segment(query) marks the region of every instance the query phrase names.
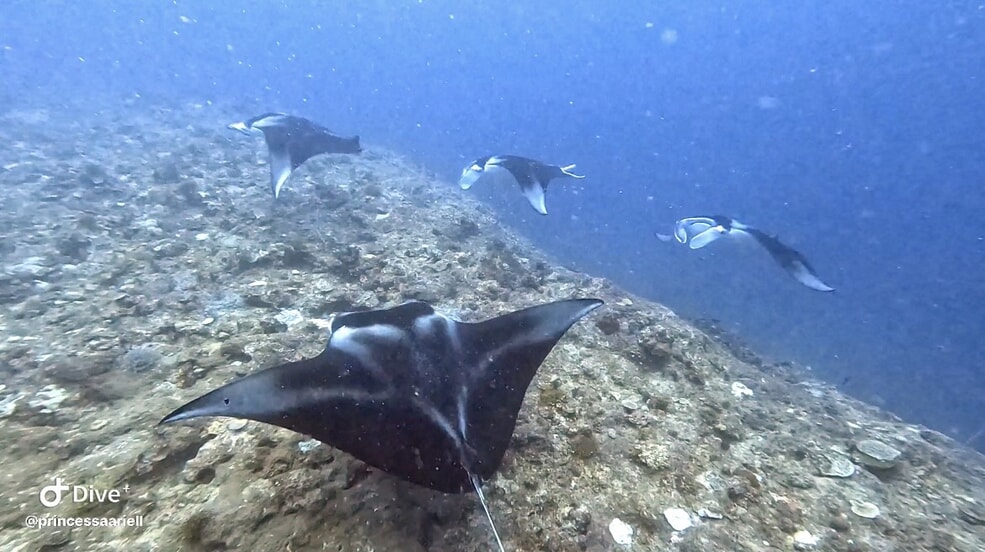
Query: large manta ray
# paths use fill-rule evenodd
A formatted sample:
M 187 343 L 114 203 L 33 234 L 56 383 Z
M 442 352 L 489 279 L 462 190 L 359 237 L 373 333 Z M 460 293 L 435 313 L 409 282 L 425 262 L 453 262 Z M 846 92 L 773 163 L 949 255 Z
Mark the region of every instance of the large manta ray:
M 459 182 L 461 188 L 468 191 L 476 182 L 485 181 L 498 182 L 503 185 L 518 185 L 531 206 L 540 214 L 546 215 L 546 193 L 549 182 L 556 178 L 566 177 L 581 179 L 585 177 L 571 172 L 575 168 L 574 164 L 562 166 L 548 164 L 528 158 L 512 155 L 497 155 L 480 158 L 469 164 L 462 172 Z
M 262 133 L 268 148 L 271 173 L 271 189 L 275 199 L 279 197 L 281 189 L 295 169 L 313 156 L 328 153 L 359 153 L 361 149 L 358 136 L 350 137 L 339 137 L 326 128 L 304 118 L 280 113 L 265 113 L 245 121 L 229 124 L 228 128 L 247 134 Z
M 262 370 L 205 394 L 168 414 L 161 424 L 205 416 L 223 416 L 255 420 L 309 435 L 401 479 L 450 494 L 475 489 L 498 542 L 502 546 L 480 487 L 493 476 L 500 465 L 511 438 L 524 395 L 536 371 L 557 342 L 573 324 L 603 303 L 596 299 L 573 299 L 535 306 L 476 323 L 461 322 L 438 313 L 427 303 L 412 302 L 388 309 L 338 314 L 331 320 L 328 344 L 319 356 Z
M 750 236 L 756 240 L 790 276 L 806 287 L 823 292 L 830 292 L 835 290 L 820 279 L 815 270 L 803 254 L 782 242 L 775 236 L 724 215 L 685 217 L 676 222 L 673 238 L 692 249 L 700 249 L 722 237 L 737 237 Z M 657 237 L 663 241 L 671 241 L 671 236 L 658 233 Z

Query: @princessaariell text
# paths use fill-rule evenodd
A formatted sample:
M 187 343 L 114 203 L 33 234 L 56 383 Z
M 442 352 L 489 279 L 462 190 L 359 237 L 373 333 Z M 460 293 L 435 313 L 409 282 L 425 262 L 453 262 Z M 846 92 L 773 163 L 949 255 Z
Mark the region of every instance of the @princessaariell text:
M 137 515 L 125 517 L 74 517 L 50 516 L 38 517 L 36 521 L 36 527 L 41 528 L 78 527 L 143 527 L 143 515 Z

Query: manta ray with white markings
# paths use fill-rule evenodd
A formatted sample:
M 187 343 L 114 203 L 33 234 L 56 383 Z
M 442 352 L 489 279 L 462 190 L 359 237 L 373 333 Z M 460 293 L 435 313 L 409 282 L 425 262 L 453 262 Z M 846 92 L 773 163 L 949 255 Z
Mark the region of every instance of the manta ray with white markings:
M 689 249 L 700 249 L 723 237 L 740 238 L 751 237 L 772 256 L 775 262 L 779 265 L 793 278 L 806 287 L 817 291 L 832 292 L 833 288 L 822 281 L 813 267 L 802 253 L 780 241 L 778 237 L 724 215 L 682 218 L 676 222 L 673 236 L 657 233 L 657 237 L 663 241 L 670 241 L 675 238 L 679 243 L 688 245 Z
M 478 159 L 469 164 L 462 172 L 459 182 L 461 189 L 469 190 L 476 182 L 490 181 L 494 184 L 519 186 L 523 195 L 537 212 L 543 215 L 547 215 L 546 202 L 546 194 L 548 185 L 551 180 L 564 177 L 582 179 L 584 176 L 573 173 L 574 164 L 563 166 L 553 165 L 523 157 L 511 155 L 496 155 Z
M 388 309 L 338 314 L 331 320 L 328 344 L 319 356 L 264 369 L 205 394 L 164 417 L 162 424 L 206 416 L 222 416 L 255 420 L 305 434 L 344 451 L 374 467 L 409 482 L 447 493 L 476 491 L 500 548 L 503 548 L 482 492 L 482 485 L 495 474 L 510 442 L 525 392 L 544 359 L 572 325 L 603 303 L 596 299 L 573 299 L 535 306 L 476 323 L 461 322 L 438 313 L 427 303 L 412 302 Z
M 293 172 L 306 161 L 316 155 L 332 153 L 352 154 L 361 152 L 359 137 L 339 137 L 326 128 L 305 118 L 278 113 L 266 113 L 241 122 L 230 124 L 228 128 L 247 134 L 262 133 L 268 148 L 271 173 L 271 189 L 275 199 L 279 197 L 282 188 Z

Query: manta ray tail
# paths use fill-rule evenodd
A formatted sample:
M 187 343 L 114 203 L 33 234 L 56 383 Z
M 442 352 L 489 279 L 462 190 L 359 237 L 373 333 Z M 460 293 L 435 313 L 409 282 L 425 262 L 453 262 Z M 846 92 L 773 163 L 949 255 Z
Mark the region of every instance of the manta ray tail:
M 576 168 L 576 164 L 571 164 L 559 168 L 562 174 L 566 176 L 578 179 L 582 179 L 586 176 L 576 174 L 572 172 L 569 172 Z
M 482 507 L 488 520 L 500 552 L 505 552 L 505 549 L 503 545 L 494 522 L 492 518 L 482 491 L 481 488 L 481 483 L 476 475 L 470 473 L 470 478 L 479 500 Z

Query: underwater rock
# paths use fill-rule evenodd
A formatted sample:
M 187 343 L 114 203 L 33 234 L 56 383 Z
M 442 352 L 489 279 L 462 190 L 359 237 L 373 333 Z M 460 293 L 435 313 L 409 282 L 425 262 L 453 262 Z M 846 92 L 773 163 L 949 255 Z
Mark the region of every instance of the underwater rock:
M 60 254 L 77 263 L 84 261 L 89 257 L 91 249 L 92 243 L 90 239 L 79 234 L 72 234 L 72 235 L 59 239 L 56 245 L 56 247 Z
M 725 518 L 720 512 L 710 510 L 706 508 L 701 508 L 696 512 L 699 517 L 704 519 L 717 520 L 721 520 Z
M 252 361 L 252 356 L 246 352 L 244 346 L 240 343 L 232 341 L 227 341 L 222 343 L 219 350 L 220 354 L 231 361 L 240 361 L 245 363 Z
M 828 466 L 820 470 L 820 475 L 827 477 L 842 478 L 848 478 L 855 474 L 855 466 L 848 457 L 839 454 L 827 457 Z
M 82 170 L 78 178 L 80 184 L 85 188 L 92 188 L 104 185 L 109 179 L 107 172 L 103 167 L 95 164 L 87 164 Z
M 610 523 L 608 527 L 610 535 L 615 543 L 622 546 L 630 546 L 633 542 L 634 529 L 628 524 L 618 518 L 614 518 Z
M 806 530 L 800 530 L 795 533 L 792 539 L 794 550 L 813 550 L 819 545 L 820 539 L 808 531 Z
M 208 484 L 214 479 L 216 474 L 215 467 L 229 462 L 233 457 L 233 453 L 230 449 L 230 440 L 224 436 L 220 435 L 210 440 L 197 449 L 195 456 L 186 461 L 182 471 L 182 478 L 186 483 L 195 484 Z
M 131 372 L 141 373 L 156 368 L 163 358 L 163 354 L 157 350 L 156 345 L 149 343 L 133 347 L 120 357 L 119 362 L 120 368 Z
M 599 444 L 590 430 L 585 430 L 578 433 L 572 440 L 571 444 L 574 456 L 582 460 L 586 460 L 595 457 L 599 451 Z
M 55 385 L 46 385 L 27 400 L 27 405 L 40 413 L 47 414 L 51 414 L 55 413 L 61 405 L 69 396 L 68 392 L 64 389 Z
M 321 442 L 314 439 L 301 440 L 303 441 L 298 442 L 298 448 L 299 452 L 303 454 L 307 454 L 323 445 Z
M 802 509 L 795 503 L 785 498 L 776 500 L 775 511 L 775 521 L 777 528 L 788 534 L 795 533 L 803 521 L 804 513 Z
M 11 416 L 17 408 L 19 402 L 26 398 L 27 394 L 23 392 L 6 392 L 6 385 L 0 383 L 0 419 L 1 419 Z
M 150 249 L 156 259 L 163 259 L 175 257 L 183 255 L 189 251 L 190 247 L 187 243 L 180 241 L 163 240 Z
M 640 465 L 654 472 L 661 472 L 669 470 L 672 465 L 672 454 L 669 446 L 663 443 L 651 441 L 644 441 L 636 446 L 632 452 L 634 460 Z
M 44 531 L 43 536 L 36 543 L 38 552 L 51 552 L 62 549 L 66 545 L 72 540 L 72 527 L 61 528 Z
M 421 301 L 429 303 L 435 303 L 440 302 L 443 298 L 440 291 L 432 287 L 425 284 L 416 284 L 405 287 L 402 291 L 402 301 Z
M 271 310 L 276 310 L 277 306 L 275 302 L 270 300 L 263 294 L 248 294 L 243 296 L 243 304 L 247 307 Z
M 48 261 L 42 257 L 34 256 L 25 259 L 19 263 L 8 266 L 5 271 L 7 274 L 16 279 L 29 280 L 42 279 L 51 271 Z
M 968 524 L 980 526 L 985 526 L 985 508 L 980 504 L 969 502 L 959 505 L 958 510 L 961 518 Z
M 44 376 L 60 383 L 70 383 L 77 384 L 86 382 L 108 371 L 111 363 L 101 359 L 85 358 L 78 356 L 73 358 L 63 357 L 55 358 L 44 365 L 42 369 Z
M 605 335 L 612 335 L 618 333 L 621 327 L 619 318 L 612 314 L 608 314 L 598 318 L 595 323 L 596 327 Z
M 315 188 L 315 196 L 320 200 L 319 204 L 330 211 L 336 210 L 345 205 L 351 201 L 351 197 L 349 193 L 342 189 L 334 186 L 319 186 Z
M 288 330 L 288 325 L 280 320 L 274 319 L 272 320 L 268 319 L 264 319 L 259 321 L 260 330 L 265 334 L 271 334 L 284 332 Z
M 183 198 L 188 205 L 197 206 L 204 204 L 204 199 L 202 195 L 199 191 L 198 185 L 192 180 L 188 180 L 181 182 L 177 189 L 178 195 Z
M 318 262 L 314 255 L 300 246 L 296 246 L 283 243 L 275 243 L 264 249 L 242 249 L 237 252 L 237 270 L 241 272 L 251 269 L 268 267 L 306 269 L 311 269 L 317 266 Z
M 242 430 L 249 424 L 248 420 L 242 419 L 230 419 L 226 424 L 226 429 L 233 432 Z
M 646 328 L 639 333 L 637 338 L 646 368 L 652 370 L 663 370 L 670 362 L 673 356 L 669 340 L 662 334 L 650 328 Z
M 843 513 L 839 512 L 833 515 L 829 521 L 828 526 L 838 532 L 848 532 L 851 528 L 851 524 L 848 519 L 848 517 Z
M 9 310 L 14 319 L 27 319 L 39 317 L 48 311 L 52 306 L 42 300 L 39 295 L 32 295 L 22 299 L 24 300 Z M 12 297 L 11 299 L 16 299 Z
M 178 168 L 174 161 L 169 160 L 164 162 L 164 164 L 159 167 L 154 169 L 153 174 L 154 181 L 159 184 L 166 184 L 180 182 L 180 176 Z
M 347 280 L 352 281 L 356 279 L 356 275 L 361 259 L 361 252 L 358 246 L 350 245 L 334 248 L 331 253 L 334 261 L 330 266 L 330 270 L 334 273 Z
M 192 387 L 196 382 L 204 377 L 208 372 L 207 368 L 199 366 L 197 359 L 187 359 L 178 362 L 176 369 L 171 375 L 171 379 L 177 387 L 184 389 Z
M 693 526 L 690 514 L 685 510 L 680 508 L 672 507 L 664 510 L 663 513 L 664 518 L 674 531 L 683 531 Z
M 450 239 L 457 243 L 463 242 L 480 235 L 480 226 L 474 221 L 465 217 L 460 217 L 445 233 Z
M 736 381 L 731 384 L 730 388 L 732 395 L 740 399 L 748 397 L 752 397 L 754 393 L 750 388 L 741 382 Z
M 301 324 L 305 321 L 304 317 L 301 312 L 296 309 L 284 309 L 275 316 L 275 320 L 288 328 Z

